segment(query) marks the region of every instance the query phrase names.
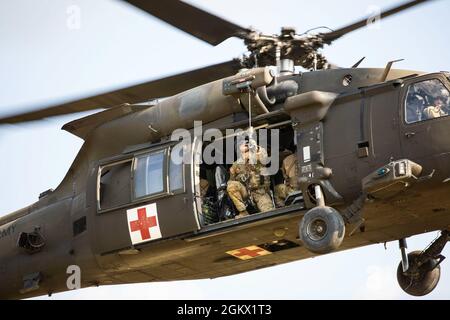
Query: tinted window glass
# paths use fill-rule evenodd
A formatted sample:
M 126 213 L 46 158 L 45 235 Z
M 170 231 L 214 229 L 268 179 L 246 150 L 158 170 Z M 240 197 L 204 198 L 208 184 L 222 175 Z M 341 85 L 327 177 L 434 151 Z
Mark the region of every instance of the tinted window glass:
M 101 173 L 99 191 L 100 209 L 105 210 L 127 204 L 131 202 L 131 190 L 130 186 L 131 170 L 131 161 L 127 161 L 127 162 L 105 166 L 101 169 Z
M 138 198 L 155 194 L 162 193 L 164 190 L 164 179 L 163 175 L 164 169 L 164 153 L 162 152 L 141 156 L 136 159 L 136 164 L 134 178 L 134 192 L 135 198 Z
M 405 103 L 405 107 L 406 123 L 412 123 L 437 118 L 449 115 L 450 111 L 450 95 L 448 90 L 439 79 L 432 79 L 415 83 L 409 86 Z
M 169 166 L 169 181 L 170 189 L 172 192 L 174 191 L 183 189 L 183 164 L 178 161 L 177 157 L 172 157 L 171 155 L 171 160 Z

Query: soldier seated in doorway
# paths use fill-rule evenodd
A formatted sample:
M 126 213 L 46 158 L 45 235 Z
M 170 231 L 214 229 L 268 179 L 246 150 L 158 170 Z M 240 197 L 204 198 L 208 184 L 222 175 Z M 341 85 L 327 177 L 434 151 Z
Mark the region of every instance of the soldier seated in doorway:
M 285 158 L 291 155 L 292 155 L 292 151 L 288 149 L 285 149 L 279 152 L 279 161 L 280 167 L 277 173 L 274 175 L 272 180 L 274 188 L 274 200 L 277 208 L 278 207 L 283 207 L 285 204 L 285 197 L 286 199 L 285 190 L 286 188 L 285 183 L 285 179 L 283 169 L 282 170 L 283 165 L 282 165 Z
M 299 190 L 298 179 L 299 175 L 298 168 L 298 162 L 296 153 L 294 152 L 284 158 L 282 162 L 281 169 L 283 176 L 284 180 L 284 184 L 279 184 L 275 187 L 276 201 L 278 206 L 284 206 L 286 198 L 292 193 Z
M 274 205 L 270 193 L 270 177 L 265 174 L 265 161 L 267 157 L 267 153 L 265 149 L 257 145 L 253 139 L 247 139 L 240 142 L 239 148 L 240 152 L 240 157 L 233 164 L 230 169 L 230 178 L 227 184 L 227 192 L 239 213 L 236 217 L 239 218 L 249 215 L 248 206 L 255 205 L 260 212 L 266 212 L 274 209 Z

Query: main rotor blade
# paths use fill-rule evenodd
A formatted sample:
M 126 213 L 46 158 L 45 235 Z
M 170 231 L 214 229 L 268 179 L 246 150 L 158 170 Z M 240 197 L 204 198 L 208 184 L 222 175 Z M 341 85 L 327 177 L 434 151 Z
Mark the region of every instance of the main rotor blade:
M 328 33 L 319 34 L 321 38 L 328 44 L 337 39 L 343 36 L 348 33 L 358 29 L 367 25 L 370 23 L 372 18 L 377 18 L 379 17 L 366 17 L 366 18 L 349 25 Z M 415 6 L 433 0 L 413 0 L 415 1 L 410 1 L 403 4 L 381 12 L 379 18 L 381 19 L 385 18 Z
M 166 0 L 162 1 L 150 0 L 123 0 L 145 11 L 169 24 L 213 45 L 217 45 L 227 39 L 234 36 L 245 39 L 247 34 L 251 32 L 250 30 L 237 25 L 205 11 L 181 1 L 177 0 Z
M 86 111 L 101 108 L 106 108 L 116 106 L 125 103 L 134 103 L 143 102 L 154 98 L 170 96 L 203 84 L 233 75 L 241 68 L 240 61 L 236 59 L 230 61 L 210 66 L 152 81 L 101 94 L 83 99 L 62 104 L 33 111 L 0 118 L 0 124 L 11 123 L 9 124 L 37 120 L 48 117 Z

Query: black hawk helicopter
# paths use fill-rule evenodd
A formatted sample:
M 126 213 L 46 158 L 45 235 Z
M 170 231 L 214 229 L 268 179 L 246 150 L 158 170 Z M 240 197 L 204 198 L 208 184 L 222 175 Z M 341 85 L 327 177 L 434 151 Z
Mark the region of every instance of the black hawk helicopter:
M 128 0 L 130 4 L 212 45 L 216 45 L 231 37 L 243 39 L 249 53 L 245 57 L 181 74 L 64 104 L 0 119 L 0 124 L 17 123 L 99 108 L 104 111 L 70 122 L 62 128 L 83 139 L 85 143 L 59 186 L 40 195 L 38 202 L 0 218 L 0 298 L 23 298 L 69 290 L 67 270 L 82 270 L 80 287 L 127 283 L 220 277 L 364 245 L 399 240 L 402 256 L 397 275 L 401 288 L 411 295 L 425 295 L 436 287 L 440 274 L 441 253 L 448 239 L 450 201 L 447 195 L 450 180 L 449 111 L 450 74 L 444 72 L 432 73 L 392 69 L 393 61 L 384 68 L 358 68 L 361 60 L 349 69 L 331 65 L 319 50 L 350 32 L 367 25 L 367 18 L 330 32 L 297 34 L 293 28 L 282 28 L 280 35 L 267 35 L 255 30 L 241 27 L 181 1 L 171 0 L 163 3 L 141 0 Z M 206 143 L 195 135 L 194 121 L 201 121 L 206 128 L 226 129 L 279 130 L 281 148 L 290 149 L 295 156 L 298 188 L 287 196 L 284 204 L 263 212 L 256 211 L 242 218 L 235 218 L 237 209 L 230 205 L 228 215 L 220 215 L 217 203 L 227 195 L 223 193 L 227 168 L 218 163 L 206 164 L 200 160 Z M 189 163 L 175 164 L 172 158 L 177 142 L 170 138 L 173 131 L 180 128 L 188 129 L 192 139 L 188 149 Z M 442 234 L 423 251 L 406 252 L 406 237 L 440 229 Z M 382 12 L 381 19 L 428 1 L 415 0 Z M 207 196 L 202 193 L 202 180 L 208 182 Z M 235 135 L 225 135 L 224 140 L 235 140 Z M 296 65 L 310 71 L 299 73 Z

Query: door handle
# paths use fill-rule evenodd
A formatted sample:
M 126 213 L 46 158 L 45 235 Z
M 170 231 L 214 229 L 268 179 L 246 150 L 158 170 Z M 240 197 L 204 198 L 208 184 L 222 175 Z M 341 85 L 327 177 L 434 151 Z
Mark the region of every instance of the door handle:
M 406 138 L 411 138 L 415 136 L 417 134 L 414 132 L 409 132 L 405 133 L 405 135 Z

